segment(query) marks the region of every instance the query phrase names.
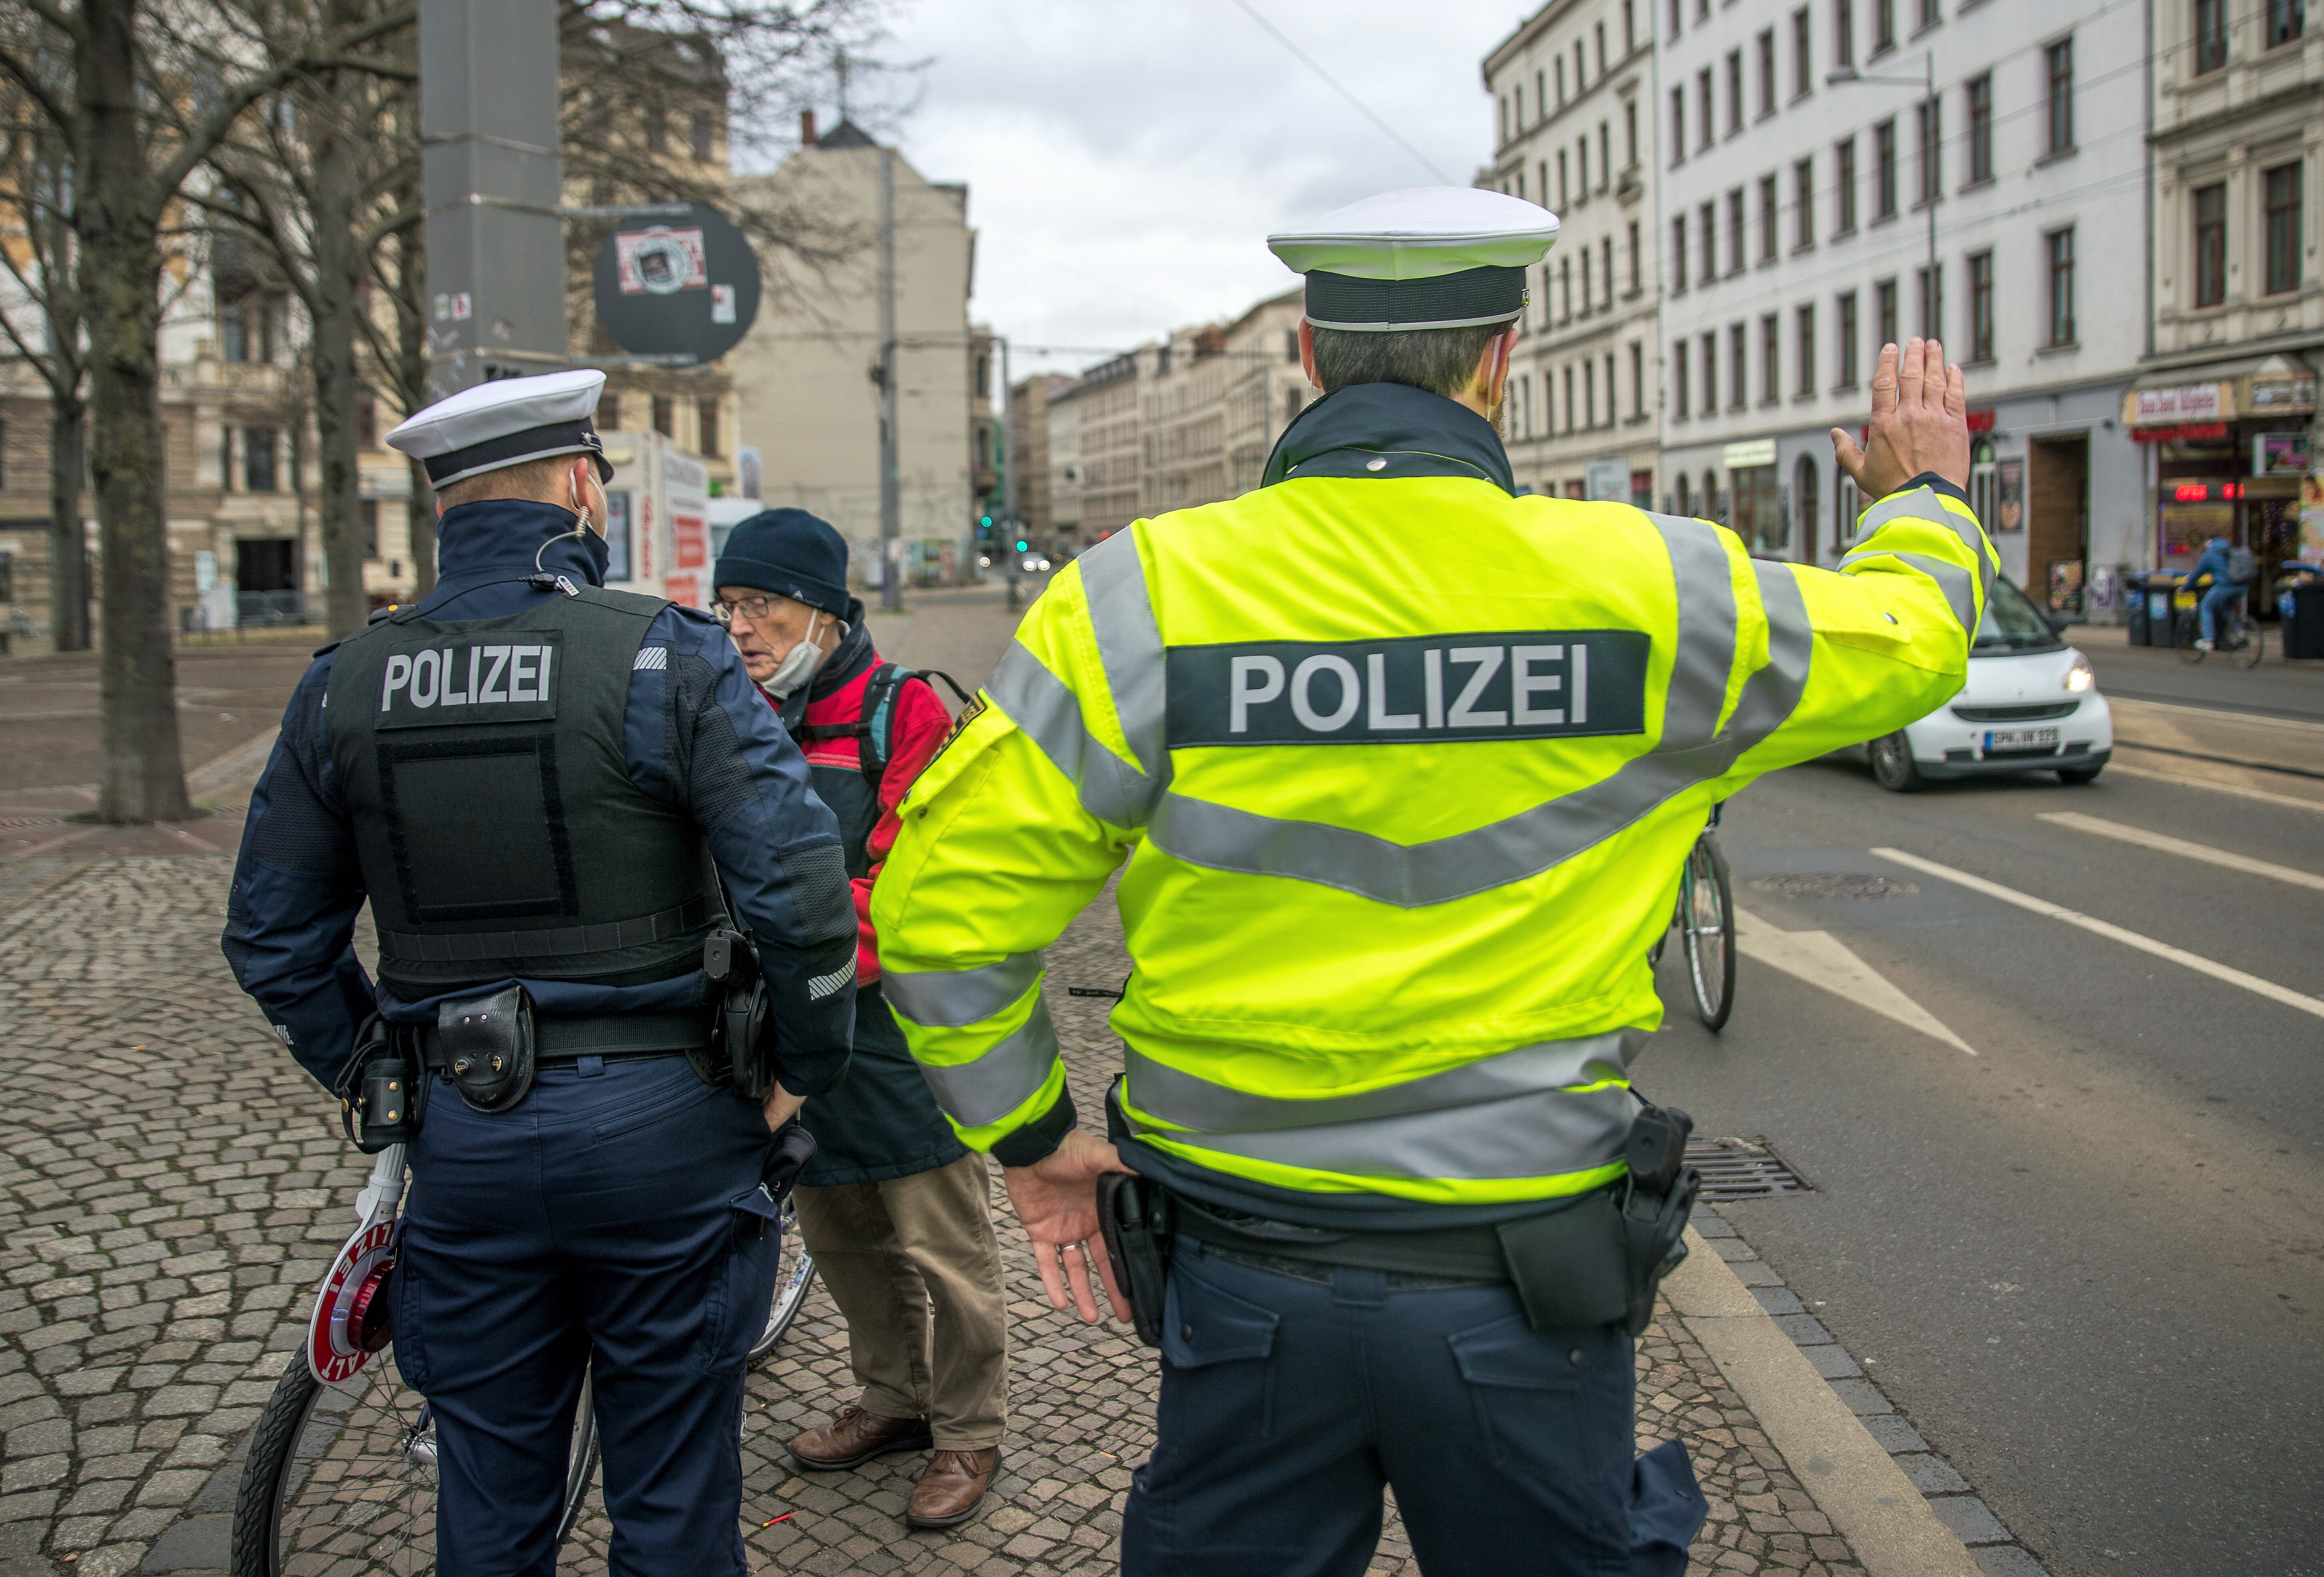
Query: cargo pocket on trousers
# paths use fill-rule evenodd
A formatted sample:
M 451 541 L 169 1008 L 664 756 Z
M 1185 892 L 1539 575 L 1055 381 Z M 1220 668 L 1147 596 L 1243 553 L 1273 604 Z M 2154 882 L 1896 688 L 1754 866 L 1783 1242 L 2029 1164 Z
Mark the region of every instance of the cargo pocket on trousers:
M 761 1183 L 730 1200 L 724 1259 L 714 1277 L 705 1323 L 704 1355 L 706 1370 L 715 1375 L 739 1371 L 763 1327 L 771 1304 L 772 1280 L 779 1259 L 781 1211 Z
M 1167 1379 L 1177 1390 L 1195 1438 L 1219 1429 L 1239 1438 L 1270 1435 L 1276 1367 L 1271 1357 L 1280 1318 L 1275 1312 L 1230 1294 L 1192 1274 L 1184 1259 L 1168 1271 L 1161 1346 Z
M 1489 1460 L 1507 1470 L 1527 1474 L 1548 1470 L 1575 1433 L 1569 1418 L 1559 1416 L 1579 1400 L 1590 1365 L 1607 1361 L 1600 1333 L 1588 1329 L 1536 1332 L 1519 1314 L 1447 1335 L 1446 1340 L 1471 1401 L 1476 1424 Z

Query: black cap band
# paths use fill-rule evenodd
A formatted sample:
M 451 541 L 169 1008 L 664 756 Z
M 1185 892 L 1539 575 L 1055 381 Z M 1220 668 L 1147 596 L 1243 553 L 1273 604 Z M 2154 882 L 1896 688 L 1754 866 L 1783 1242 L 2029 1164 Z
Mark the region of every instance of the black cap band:
M 1363 332 L 1395 332 L 1479 326 L 1513 319 L 1523 311 L 1527 298 L 1526 268 L 1484 266 L 1430 278 L 1394 281 L 1368 279 L 1317 271 L 1305 274 L 1305 316 L 1314 327 Z
M 511 433 L 423 460 L 431 485 L 438 487 L 487 471 L 566 454 L 588 453 L 594 456 L 601 483 L 611 479 L 613 468 L 604 454 L 602 442 L 586 417 Z

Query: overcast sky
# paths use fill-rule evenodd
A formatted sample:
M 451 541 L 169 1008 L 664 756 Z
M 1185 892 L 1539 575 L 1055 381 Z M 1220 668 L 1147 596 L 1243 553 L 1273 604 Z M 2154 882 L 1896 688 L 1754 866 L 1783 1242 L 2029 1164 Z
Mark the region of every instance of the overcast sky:
M 927 59 L 918 108 L 900 127 L 899 147 L 928 179 L 968 182 L 971 222 L 980 231 L 973 314 L 1023 346 L 1129 346 L 1179 326 L 1225 318 L 1297 281 L 1264 248 L 1267 232 L 1366 195 L 1436 180 L 1230 0 L 901 0 L 888 52 L 893 59 Z M 1459 185 L 1489 156 L 1492 111 L 1479 73 L 1484 53 L 1515 29 L 1520 14 L 1508 0 L 1251 0 L 1258 9 Z M 1019 354 L 1011 371 L 1076 371 L 1100 357 L 1076 351 L 1043 359 Z

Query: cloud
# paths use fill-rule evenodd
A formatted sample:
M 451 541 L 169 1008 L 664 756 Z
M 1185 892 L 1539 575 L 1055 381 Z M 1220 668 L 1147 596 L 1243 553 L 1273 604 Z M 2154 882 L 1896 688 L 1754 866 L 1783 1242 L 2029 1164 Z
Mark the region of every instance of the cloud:
M 1229 0 L 911 0 L 896 14 L 890 56 L 931 60 L 919 82 L 920 102 L 898 135 L 903 154 L 930 180 L 966 181 L 979 242 L 973 314 L 1022 345 L 1014 370 L 1078 371 L 1106 347 L 1127 347 L 1183 325 L 1227 318 L 1297 282 L 1263 247 L 1268 230 L 1375 192 L 1436 180 Z M 1471 0 L 1410 5 L 1325 4 L 1325 0 L 1253 0 L 1264 14 L 1452 180 L 1464 185 L 1489 154 L 1493 113 L 1479 76 L 1481 57 L 1518 23 L 1508 5 Z M 1039 357 L 1030 346 L 1084 347 Z

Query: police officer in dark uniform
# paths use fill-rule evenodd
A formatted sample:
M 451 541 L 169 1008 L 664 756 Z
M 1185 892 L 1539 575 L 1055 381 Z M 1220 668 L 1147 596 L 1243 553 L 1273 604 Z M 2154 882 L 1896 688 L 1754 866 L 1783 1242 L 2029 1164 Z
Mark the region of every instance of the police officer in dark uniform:
M 604 374 L 589 370 L 486 383 L 417 413 L 388 442 L 423 459 L 441 500 L 440 582 L 429 597 L 320 652 L 291 698 L 276 749 L 252 798 L 222 945 L 238 979 L 300 1063 L 328 1089 L 382 1038 L 426 1063 L 392 1307 L 398 1366 L 431 1404 L 439 1450 L 438 1569 L 448 1575 L 550 1572 L 574 1413 L 584 1372 L 594 1372 L 615 1569 L 654 1573 L 741 1573 L 739 1436 L 745 1354 L 762 1326 L 778 1262 L 778 1206 L 763 1181 L 800 1103 L 844 1077 L 853 1021 L 855 918 L 837 825 L 725 634 L 705 613 L 604 588 L 606 463 L 590 421 Z M 752 1047 L 712 1042 L 717 1004 L 704 969 L 705 942 L 730 923 L 749 934 L 762 964 L 776 1076 L 755 1099 L 722 1063 Z M 350 941 L 366 899 L 379 931 L 379 980 L 368 976 Z

